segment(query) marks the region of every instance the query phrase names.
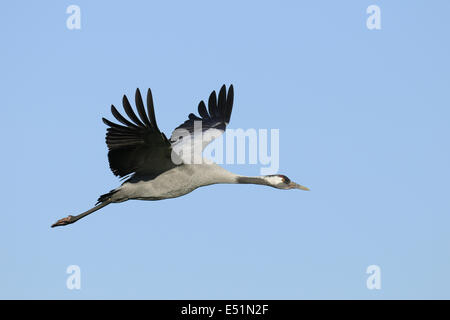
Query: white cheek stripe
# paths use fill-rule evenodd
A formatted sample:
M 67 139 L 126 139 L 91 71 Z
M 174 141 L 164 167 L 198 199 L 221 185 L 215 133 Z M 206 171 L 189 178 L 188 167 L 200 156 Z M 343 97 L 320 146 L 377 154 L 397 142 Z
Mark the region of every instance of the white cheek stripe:
M 274 185 L 283 183 L 283 181 L 281 177 L 275 176 L 271 176 L 269 177 L 265 177 L 265 180 L 269 182 L 270 184 Z

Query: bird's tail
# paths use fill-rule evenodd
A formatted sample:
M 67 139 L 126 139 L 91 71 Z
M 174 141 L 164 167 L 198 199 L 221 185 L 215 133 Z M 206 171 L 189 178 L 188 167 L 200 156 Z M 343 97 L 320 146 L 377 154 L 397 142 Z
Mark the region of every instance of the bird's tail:
M 97 203 L 94 205 L 97 205 L 106 201 L 110 200 L 112 195 L 118 191 L 118 189 L 114 189 L 107 193 L 102 195 L 98 198 Z

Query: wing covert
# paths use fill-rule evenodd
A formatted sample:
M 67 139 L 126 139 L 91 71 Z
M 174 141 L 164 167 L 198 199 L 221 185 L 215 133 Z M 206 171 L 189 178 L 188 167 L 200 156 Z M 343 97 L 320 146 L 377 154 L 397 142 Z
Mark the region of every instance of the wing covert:
M 227 92 L 225 84 L 220 89 L 218 97 L 215 91 L 211 93 L 208 99 L 208 108 L 202 100 L 197 107 L 199 116 L 192 113 L 188 115 L 188 119 L 174 130 L 170 139 L 173 151 L 182 159 L 184 163 L 193 163 L 194 159 L 201 159 L 201 154 L 198 158 L 194 155 L 197 151 L 201 153 L 210 142 L 224 133 L 230 119 L 233 106 L 234 94 L 233 85 L 230 85 Z M 201 131 L 201 135 L 196 133 Z

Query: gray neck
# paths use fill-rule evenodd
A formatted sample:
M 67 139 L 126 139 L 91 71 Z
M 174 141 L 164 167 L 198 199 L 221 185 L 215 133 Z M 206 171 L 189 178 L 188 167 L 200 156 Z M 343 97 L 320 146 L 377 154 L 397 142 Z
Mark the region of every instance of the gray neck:
M 237 176 L 236 179 L 236 183 L 241 184 L 253 184 L 264 185 L 268 185 L 267 181 L 262 177 L 253 177 L 241 176 Z
M 209 180 L 207 184 L 225 183 L 226 184 L 249 184 L 268 185 L 268 182 L 262 177 L 253 177 L 241 176 L 233 173 L 225 169 L 220 166 L 213 164 L 214 165 L 202 166 L 198 173 L 200 175 L 206 174 L 207 177 L 206 180 Z

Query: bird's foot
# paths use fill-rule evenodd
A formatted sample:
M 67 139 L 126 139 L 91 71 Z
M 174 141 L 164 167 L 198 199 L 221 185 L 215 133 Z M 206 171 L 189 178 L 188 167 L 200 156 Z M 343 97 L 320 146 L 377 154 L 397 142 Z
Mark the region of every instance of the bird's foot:
M 68 217 L 64 218 L 61 219 L 54 223 L 51 227 L 54 228 L 52 227 L 62 226 L 70 224 L 74 222 L 73 220 L 73 216 L 69 215 Z

